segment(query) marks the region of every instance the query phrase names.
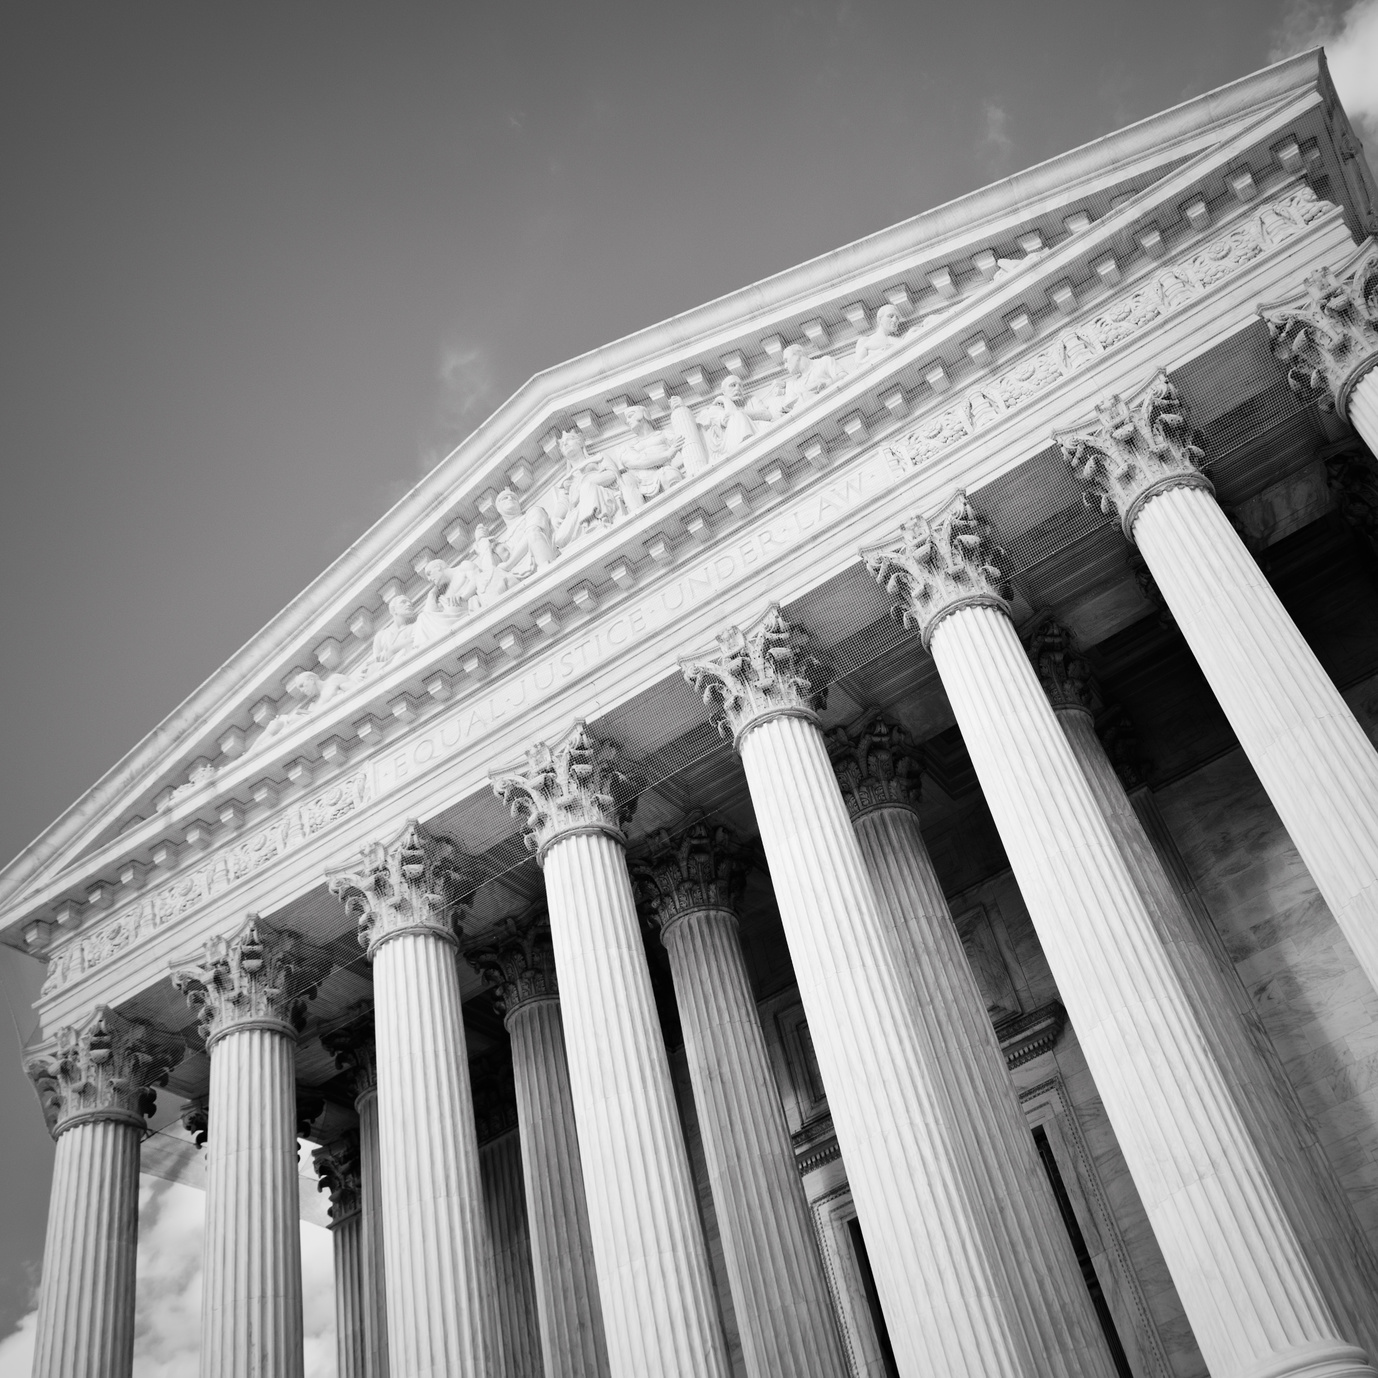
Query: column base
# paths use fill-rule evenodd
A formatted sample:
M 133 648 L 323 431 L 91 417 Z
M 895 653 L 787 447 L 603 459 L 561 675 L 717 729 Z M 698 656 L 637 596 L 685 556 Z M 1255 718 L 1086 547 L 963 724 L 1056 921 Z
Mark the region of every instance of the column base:
M 1280 1353 L 1275 1353 L 1238 1369 L 1238 1378 L 1374 1378 L 1378 1373 L 1363 1350 L 1349 1345 L 1324 1342 L 1314 1342 Z

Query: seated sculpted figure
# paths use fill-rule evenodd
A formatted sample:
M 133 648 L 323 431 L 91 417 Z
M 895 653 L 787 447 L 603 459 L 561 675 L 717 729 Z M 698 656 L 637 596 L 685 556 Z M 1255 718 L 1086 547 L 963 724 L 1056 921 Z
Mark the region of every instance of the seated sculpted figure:
M 679 457 L 685 438 L 672 430 L 658 431 L 651 421 L 646 406 L 632 405 L 624 413 L 624 419 L 632 432 L 632 439 L 624 444 L 617 453 L 617 462 L 622 470 L 624 495 L 629 488 L 641 498 L 655 497 L 684 478 L 683 464 Z
M 417 618 L 419 639 L 425 644 L 444 636 L 469 615 L 477 587 L 477 576 L 473 561 L 467 558 L 452 566 L 438 559 L 427 562 L 420 571 L 430 586 Z
M 425 643 L 427 629 L 418 624 L 419 611 L 408 596 L 399 594 L 388 600 L 387 609 L 393 621 L 375 633 L 372 650 L 372 663 L 374 668 L 380 668 L 397 659 L 419 650 Z
M 835 359 L 828 355 L 813 358 L 803 344 L 793 343 L 784 349 L 783 354 L 786 376 L 767 403 L 776 418 L 809 403 L 812 399 L 842 380 L 843 374 Z
M 348 685 L 345 677 L 338 673 L 330 673 L 323 677 L 313 670 L 296 671 L 287 681 L 285 687 L 290 702 L 266 725 L 260 740 L 266 741 L 290 729 L 344 691 Z
M 874 330 L 858 338 L 855 344 L 852 366 L 852 372 L 858 371 L 877 361 L 900 343 L 902 337 L 899 309 L 888 302 L 877 311 Z
M 717 454 L 729 454 L 768 425 L 778 418 L 764 399 L 746 396 L 742 380 L 729 372 L 720 385 L 718 397 L 697 419 L 706 433 L 710 450 Z
M 475 609 L 486 608 L 494 603 L 519 582 L 518 576 L 509 568 L 510 552 L 501 544 L 494 540 L 485 524 L 475 525 L 468 561 L 472 561 L 475 587 L 470 606 Z
M 500 541 L 509 553 L 507 566 L 515 575 L 524 576 L 553 562 L 559 554 L 554 525 L 547 507 L 541 503 L 534 503 L 524 512 L 518 494 L 506 487 L 496 497 L 495 506 L 504 523 Z
M 554 523 L 555 545 L 561 549 L 591 533 L 611 526 L 623 509 L 621 475 L 610 457 L 589 455 L 582 436 L 576 431 L 565 431 L 560 434 L 559 446 L 566 463 L 566 470 L 551 498 L 550 515 Z

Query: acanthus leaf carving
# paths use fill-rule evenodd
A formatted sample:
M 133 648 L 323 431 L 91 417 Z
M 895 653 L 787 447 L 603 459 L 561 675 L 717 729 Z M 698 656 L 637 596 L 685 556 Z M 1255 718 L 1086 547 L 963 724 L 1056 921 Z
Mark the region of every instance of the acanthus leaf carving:
M 676 834 L 662 828 L 647 838 L 645 851 L 632 862 L 631 871 L 642 911 L 663 931 L 682 915 L 702 908 L 736 912 L 740 906 L 753 860 L 746 846 L 729 827 L 713 823 L 700 814 L 691 817 L 686 826 Z
M 330 891 L 357 921 L 359 941 L 372 960 L 381 944 L 404 934 L 423 933 L 457 944 L 462 913 L 478 881 L 472 859 L 464 855 L 452 838 L 433 835 L 412 819 L 391 843 L 373 843 L 363 849 L 356 863 L 328 874 L 327 881 Z
M 156 1092 L 186 1052 L 186 1044 L 177 1035 L 126 1017 L 109 1007 L 100 1004 L 82 1024 L 60 1028 L 52 1038 L 30 1050 L 24 1068 L 36 1087 L 50 1133 L 56 1137 L 73 1123 L 102 1118 L 122 1120 L 142 1127 L 155 1108 Z
M 877 715 L 849 730 L 841 725 L 826 733 L 828 749 L 844 800 L 853 819 L 872 809 L 897 806 L 916 808 L 919 800 L 924 759 L 922 750 L 905 727 L 883 716 Z
M 1281 301 L 1258 306 L 1259 313 L 1268 325 L 1276 356 L 1288 366 L 1288 382 L 1293 391 L 1346 419 L 1349 394 L 1364 373 L 1378 365 L 1378 246 L 1371 242 L 1337 270 L 1324 265 L 1306 277 L 1298 294 Z
M 869 571 L 898 601 L 892 612 L 904 626 L 917 629 L 926 649 L 941 619 L 966 606 L 990 606 L 1009 612 L 1009 592 L 999 564 L 1005 553 L 995 546 L 986 523 L 975 514 L 964 492 L 959 492 L 932 519 L 917 513 L 901 526 L 898 541 L 862 554 Z
M 1113 393 L 1096 404 L 1093 418 L 1053 435 L 1075 477 L 1083 485 L 1086 504 L 1098 506 L 1104 515 L 1116 514 L 1127 539 L 1132 540 L 1134 524 L 1145 503 L 1160 493 L 1174 488 L 1193 487 L 1214 491 L 1202 471 L 1204 452 L 1194 439 L 1178 392 L 1165 371 L 1160 369 L 1145 385 L 1127 399 Z
M 328 1212 L 333 1225 L 360 1212 L 362 1200 L 362 1161 L 360 1137 L 358 1129 L 350 1129 L 338 1139 L 315 1150 L 312 1159 L 318 1178 L 317 1191 L 329 1191 L 331 1202 Z
M 759 620 L 745 629 L 731 626 L 718 635 L 715 653 L 680 659 L 680 672 L 713 711 L 713 722 L 722 736 L 730 733 L 739 747 L 746 732 L 769 717 L 784 714 L 813 718 L 826 704 L 825 667 L 809 652 L 810 634 L 786 620 L 778 604 L 772 603 Z
M 621 756 L 616 744 L 598 739 L 581 720 L 553 746 L 540 742 L 529 749 L 523 766 L 490 777 L 493 790 L 521 821 L 526 846 L 541 859 L 551 844 L 570 832 L 603 831 L 625 842 L 624 828 L 635 812 L 637 785 L 617 764 Z
M 328 956 L 308 946 L 298 933 L 271 925 L 254 914 L 236 932 L 208 937 L 201 961 L 173 968 L 171 980 L 197 1014 L 198 1030 L 209 1046 L 221 1037 L 243 1026 L 277 1026 L 294 1037 L 305 1028 L 306 1008 L 332 964 Z
M 371 1002 L 360 1002 L 349 1009 L 342 1024 L 321 1035 L 322 1046 L 331 1054 L 337 1069 L 349 1077 L 350 1089 L 356 1100 L 377 1089 L 377 1070 L 374 1014 Z
M 558 999 L 558 982 L 548 917 L 543 914 L 523 920 L 510 920 L 480 934 L 464 947 L 464 955 L 476 972 L 491 983 L 499 1007 L 507 1019 L 522 1006 L 535 1000 Z
M 1099 701 L 1099 692 L 1088 662 L 1076 649 L 1070 633 L 1049 614 L 1044 614 L 1027 633 L 1024 639 L 1031 663 L 1052 707 L 1082 709 L 1090 713 Z

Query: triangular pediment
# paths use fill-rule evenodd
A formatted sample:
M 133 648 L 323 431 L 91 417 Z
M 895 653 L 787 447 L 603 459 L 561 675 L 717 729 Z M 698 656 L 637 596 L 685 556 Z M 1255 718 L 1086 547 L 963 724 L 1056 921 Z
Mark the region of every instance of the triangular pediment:
M 1345 181 L 1329 135 L 1334 97 L 1316 54 L 1301 57 L 534 377 L 0 876 L 0 897 L 10 928 L 71 903 L 64 921 L 78 927 L 82 909 L 171 866 L 202 838 L 236 828 L 322 761 L 376 739 L 585 619 L 645 573 L 750 516 L 752 491 L 805 480 L 880 442 L 897 446 L 912 463 L 983 424 L 972 408 L 1014 406 L 1011 378 L 1070 327 L 1133 290 L 1177 244 L 1213 242 L 1275 195 L 1321 186 L 1358 228 L 1372 211 Z

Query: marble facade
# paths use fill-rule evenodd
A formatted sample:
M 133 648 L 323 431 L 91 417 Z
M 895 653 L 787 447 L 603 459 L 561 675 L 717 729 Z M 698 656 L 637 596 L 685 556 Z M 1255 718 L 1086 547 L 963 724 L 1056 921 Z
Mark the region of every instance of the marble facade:
M 131 1375 L 133 1183 L 146 1170 L 205 1168 L 208 1251 L 202 1375 L 301 1373 L 295 1141 L 312 1141 L 335 1235 L 340 1378 L 921 1375 L 1373 1378 L 1378 1351 L 1378 193 L 1317 52 L 1285 63 L 535 379 L 0 876 L 0 937 L 48 962 L 30 1065 L 59 1154 L 39 1322 L 36 1378 Z

